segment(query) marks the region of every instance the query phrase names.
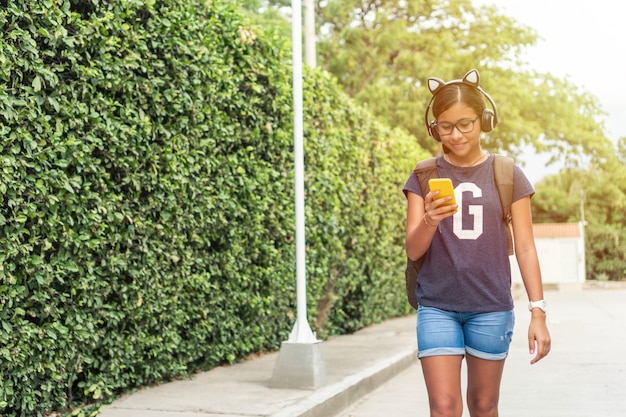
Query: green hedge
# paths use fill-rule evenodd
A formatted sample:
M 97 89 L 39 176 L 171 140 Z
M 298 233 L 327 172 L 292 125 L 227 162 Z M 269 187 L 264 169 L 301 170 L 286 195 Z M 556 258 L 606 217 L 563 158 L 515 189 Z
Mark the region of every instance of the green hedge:
M 406 297 L 404 291 L 404 266 L 406 259 L 404 248 L 404 221 L 406 210 L 406 201 L 401 189 L 418 156 L 425 157 L 425 151 L 416 151 L 414 141 L 405 134 L 386 127 L 375 121 L 367 111 L 354 105 L 339 89 L 335 81 L 328 77 L 311 74 L 306 81 L 304 107 L 308 110 L 305 123 L 306 141 L 307 226 L 309 297 L 317 303 L 311 313 L 316 330 L 323 335 L 355 331 L 365 326 L 406 312 Z
M 292 329 L 295 307 L 293 169 L 290 65 L 280 41 L 251 27 L 228 2 L 190 0 L 116 1 L 16 0 L 0 10 L 0 270 L 0 415 L 5 416 L 43 416 L 55 411 L 90 413 L 98 405 L 130 389 L 238 361 L 254 352 L 276 349 Z M 420 151 L 407 135 L 382 126 L 345 97 L 332 79 L 320 72 L 306 73 L 305 98 L 308 311 L 315 330 L 322 336 L 347 332 L 408 312 L 403 290 L 404 198 L 399 190 Z

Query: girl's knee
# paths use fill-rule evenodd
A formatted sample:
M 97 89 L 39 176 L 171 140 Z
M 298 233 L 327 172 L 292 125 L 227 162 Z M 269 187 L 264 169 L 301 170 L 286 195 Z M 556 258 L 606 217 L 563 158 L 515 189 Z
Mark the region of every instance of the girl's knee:
M 498 403 L 497 399 L 482 397 L 484 398 L 468 398 L 468 408 L 470 412 L 471 417 L 498 417 Z
M 463 410 L 462 401 L 451 398 L 443 398 L 436 400 L 431 400 L 430 405 L 430 417 L 461 417 Z

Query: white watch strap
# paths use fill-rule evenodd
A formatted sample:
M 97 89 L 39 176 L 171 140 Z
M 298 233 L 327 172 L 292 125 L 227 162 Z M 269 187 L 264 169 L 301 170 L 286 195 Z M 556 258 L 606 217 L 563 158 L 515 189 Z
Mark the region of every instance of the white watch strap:
M 529 311 L 530 311 L 535 308 L 539 308 L 543 311 L 546 312 L 547 308 L 547 304 L 545 300 L 539 300 L 537 301 L 530 301 L 528 305 L 528 307 Z

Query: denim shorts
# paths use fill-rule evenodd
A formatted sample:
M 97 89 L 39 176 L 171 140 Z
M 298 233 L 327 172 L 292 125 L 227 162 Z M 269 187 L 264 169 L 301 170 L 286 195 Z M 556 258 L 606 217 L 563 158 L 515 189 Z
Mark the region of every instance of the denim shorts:
M 474 313 L 464 313 L 447 311 L 419 305 L 417 316 L 417 328 L 418 358 L 433 356 L 454 355 L 465 355 L 466 353 L 479 358 L 489 360 L 501 360 L 507 357 L 513 333 L 515 318 L 513 310 L 500 312 Z

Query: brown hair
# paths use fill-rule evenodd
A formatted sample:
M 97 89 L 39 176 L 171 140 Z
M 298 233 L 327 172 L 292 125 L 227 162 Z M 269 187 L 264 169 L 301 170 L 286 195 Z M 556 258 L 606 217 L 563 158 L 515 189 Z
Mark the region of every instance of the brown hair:
M 432 105 L 432 112 L 436 120 L 439 116 L 439 115 L 455 104 L 458 103 L 462 103 L 475 110 L 477 116 L 482 117 L 484 111 L 486 107 L 482 93 L 479 90 L 472 86 L 464 83 L 456 83 L 442 86 L 441 90 L 437 92 Z

